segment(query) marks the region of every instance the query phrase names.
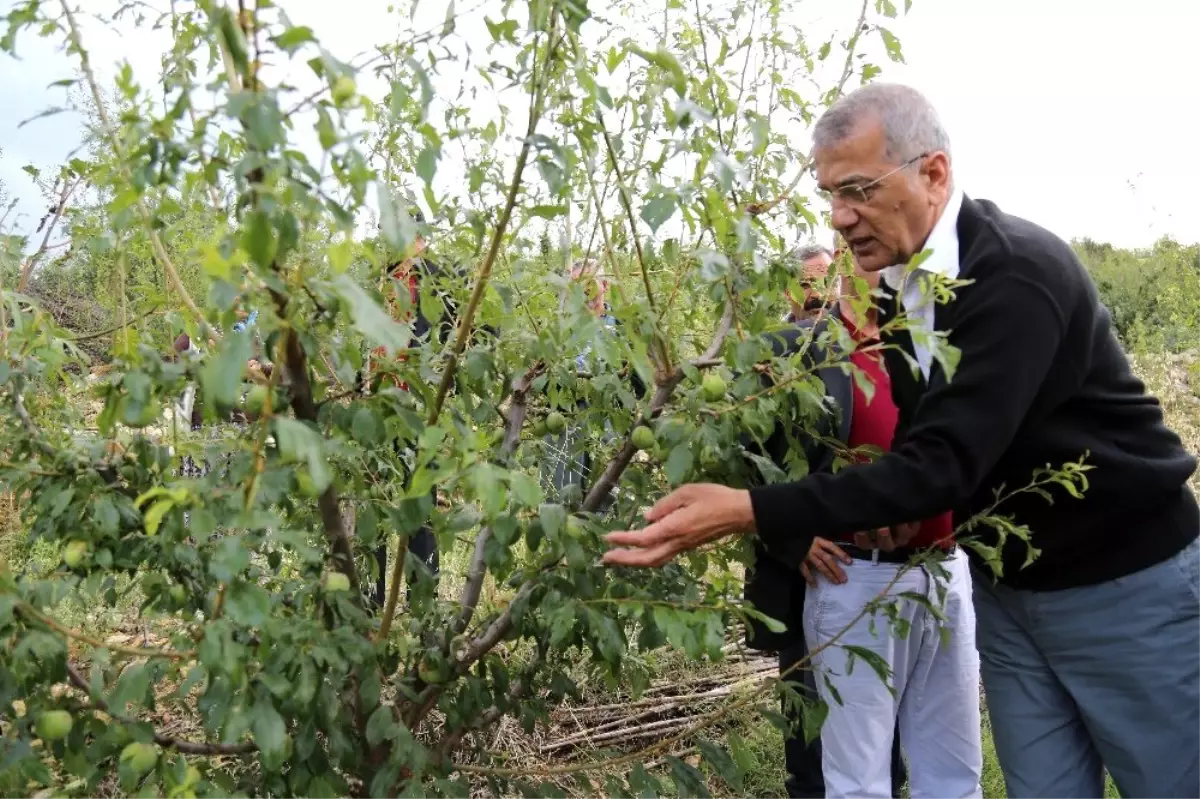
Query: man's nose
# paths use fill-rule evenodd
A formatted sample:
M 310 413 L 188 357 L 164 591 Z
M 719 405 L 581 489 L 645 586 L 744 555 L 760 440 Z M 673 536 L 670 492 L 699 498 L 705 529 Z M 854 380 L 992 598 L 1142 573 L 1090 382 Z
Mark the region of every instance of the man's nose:
M 840 200 L 835 196 L 831 204 L 831 223 L 835 230 L 841 232 L 852 228 L 857 222 L 859 218 L 858 214 L 851 205 Z

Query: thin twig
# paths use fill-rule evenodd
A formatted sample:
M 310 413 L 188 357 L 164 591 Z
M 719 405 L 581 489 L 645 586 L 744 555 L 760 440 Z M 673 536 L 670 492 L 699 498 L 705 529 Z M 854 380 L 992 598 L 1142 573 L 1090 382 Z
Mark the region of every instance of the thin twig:
M 107 650 L 135 657 L 160 658 L 175 660 L 186 660 L 195 657 L 195 651 L 191 650 L 178 651 L 126 646 L 118 644 L 109 643 L 66 626 L 52 617 L 38 610 L 24 600 L 17 600 L 15 606 L 18 612 L 32 620 L 73 640 L 88 644 L 94 648 Z
M 853 71 L 853 56 L 865 22 L 869 0 L 863 0 L 854 33 L 847 43 L 847 53 L 843 71 L 838 83 L 830 94 L 831 103 L 840 97 L 849 78 Z M 811 153 L 802 162 L 795 177 L 787 187 L 773 200 L 763 203 L 750 203 L 745 209 L 747 213 L 753 216 L 758 216 L 770 211 L 789 198 L 801 181 L 813 162 Z

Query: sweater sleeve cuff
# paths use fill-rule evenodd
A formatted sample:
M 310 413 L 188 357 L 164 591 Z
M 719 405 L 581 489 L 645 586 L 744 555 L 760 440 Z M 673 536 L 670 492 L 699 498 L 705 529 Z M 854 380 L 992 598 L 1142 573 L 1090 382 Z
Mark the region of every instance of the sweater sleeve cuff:
M 805 527 L 805 515 L 798 509 L 794 486 L 783 483 L 752 487 L 749 492 L 758 537 L 764 546 L 776 559 L 798 568 L 806 557 L 815 536 Z

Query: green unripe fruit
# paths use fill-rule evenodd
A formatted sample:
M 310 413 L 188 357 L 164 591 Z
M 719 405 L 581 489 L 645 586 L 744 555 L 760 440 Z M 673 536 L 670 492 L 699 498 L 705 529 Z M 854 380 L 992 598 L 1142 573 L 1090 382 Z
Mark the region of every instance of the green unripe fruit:
M 268 397 L 270 392 L 268 386 L 256 385 L 248 392 L 245 402 L 245 408 L 247 412 L 256 415 L 260 415 L 265 409 Z
M 654 459 L 661 462 L 666 461 L 669 456 L 669 452 L 667 448 L 661 444 L 659 444 L 654 447 L 652 454 Z
M 547 424 L 544 420 L 540 420 L 535 423 L 532 429 L 532 434 L 534 438 L 544 438 L 548 432 Z
M 183 605 L 187 598 L 187 593 L 183 586 L 179 585 L 174 585 L 169 589 L 169 594 L 171 599 L 175 605 Z
M 656 440 L 653 431 L 648 427 L 644 425 L 640 425 L 633 430 L 631 437 L 631 441 L 635 447 L 641 450 L 647 450 L 651 449 L 655 446 Z
M 568 516 L 566 520 L 565 529 L 567 534 L 573 537 L 578 537 L 584 534 L 585 528 L 583 521 L 578 516 Z
M 562 434 L 566 428 L 566 418 L 561 412 L 555 411 L 546 416 L 546 426 L 548 433 L 555 435 Z
M 80 540 L 73 540 L 68 543 L 63 552 L 63 561 L 69 568 L 74 569 L 80 567 L 84 562 L 90 558 L 91 552 L 91 547 L 88 542 Z
M 61 740 L 68 735 L 73 725 L 73 719 L 69 712 L 62 710 L 52 710 L 40 714 L 35 723 L 35 730 L 39 738 L 45 741 Z
M 186 774 L 184 780 L 183 785 L 188 786 L 192 786 L 198 783 L 201 779 L 201 775 L 197 767 L 189 765 L 186 770 Z
M 427 684 L 437 684 L 447 681 L 450 676 L 450 668 L 437 650 L 431 650 L 422 659 L 418 667 L 418 677 Z
M 122 751 L 120 757 L 120 762 L 125 765 L 132 771 L 139 775 L 147 773 L 155 767 L 158 759 L 158 751 L 152 744 L 134 742 L 127 745 Z
M 720 375 L 713 373 L 708 373 L 703 377 L 702 384 L 702 388 L 705 398 L 712 403 L 723 398 L 727 390 L 727 386 L 724 380 Z
M 340 106 L 352 98 L 356 95 L 357 88 L 355 80 L 348 76 L 341 76 L 334 81 L 331 91 L 332 97 L 335 104 Z
M 325 591 L 331 593 L 345 592 L 350 590 L 350 582 L 348 576 L 340 572 L 328 572 L 325 578 Z

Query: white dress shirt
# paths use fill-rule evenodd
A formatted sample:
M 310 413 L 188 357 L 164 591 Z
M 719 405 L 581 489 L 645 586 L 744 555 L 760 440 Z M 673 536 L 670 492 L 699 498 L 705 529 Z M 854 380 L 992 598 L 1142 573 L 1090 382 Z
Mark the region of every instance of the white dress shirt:
M 910 334 L 913 340 L 915 356 L 924 376 L 928 381 L 933 358 L 931 346 L 934 328 L 935 300 L 930 288 L 930 279 L 936 275 L 955 280 L 959 273 L 959 243 L 957 233 L 957 222 L 963 199 L 963 192 L 955 187 L 946 206 L 925 243 L 925 248 L 931 255 L 910 272 L 908 264 L 897 264 L 885 268 L 880 272 L 884 282 L 899 294 L 900 306 L 908 316 Z

